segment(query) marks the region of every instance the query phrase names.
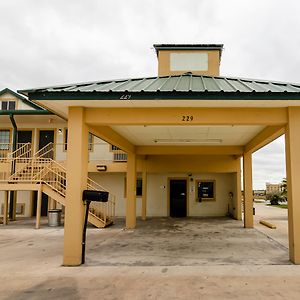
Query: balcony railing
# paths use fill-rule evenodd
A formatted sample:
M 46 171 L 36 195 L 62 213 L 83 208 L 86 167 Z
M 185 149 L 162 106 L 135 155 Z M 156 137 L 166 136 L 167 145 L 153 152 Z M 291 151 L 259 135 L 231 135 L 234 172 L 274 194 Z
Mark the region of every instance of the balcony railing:
M 121 150 L 115 150 L 113 153 L 113 161 L 116 162 L 127 162 L 127 153 L 126 153 Z
M 14 156 L 14 157 L 18 156 L 19 157 L 28 158 L 33 156 L 43 158 L 51 158 L 58 161 L 66 161 L 67 155 L 67 143 L 50 143 L 38 151 L 34 151 L 33 147 L 30 143 L 22 144 L 18 144 L 16 152 L 12 152 L 12 143 L 0 143 L 0 158 L 8 158 Z M 119 149 L 113 148 L 109 144 L 105 143 L 93 143 L 89 145 L 89 162 L 95 162 L 99 161 L 104 162 L 127 162 L 127 153 Z
M 29 143 L 18 143 L 15 151 L 13 151 L 13 144 L 11 143 L 0 143 L 0 159 L 3 158 L 22 157 L 29 157 L 32 155 L 31 150 L 31 144 Z

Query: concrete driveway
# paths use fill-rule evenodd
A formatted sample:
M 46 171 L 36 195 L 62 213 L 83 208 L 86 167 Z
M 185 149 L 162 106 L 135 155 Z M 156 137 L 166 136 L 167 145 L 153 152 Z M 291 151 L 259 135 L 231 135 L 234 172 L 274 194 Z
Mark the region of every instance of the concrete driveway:
M 289 264 L 287 248 L 256 230 L 243 228 L 242 222 L 226 218 L 186 218 L 182 219 L 162 218 L 153 218 L 146 221 L 138 221 L 136 230 L 122 230 L 123 222 L 119 222 L 114 226 L 105 230 L 100 238 L 96 231 L 91 231 L 88 243 L 88 253 L 87 264 L 95 266 L 173 266 L 231 265 L 258 265 Z
M 242 229 L 242 223 L 225 218 L 211 219 L 190 218 L 178 219 L 159 218 L 138 222 L 137 230 L 127 231 L 122 229 L 122 219 L 116 225 L 104 230 L 88 229 L 87 264 L 81 267 L 69 268 L 61 267 L 63 247 L 63 228 L 50 228 L 45 225 L 39 230 L 33 229 L 33 222 L 17 222 L 6 227 L 0 226 L 0 283 L 0 299 L 144 299 L 300 299 L 300 267 L 289 264 L 287 248 L 255 229 Z

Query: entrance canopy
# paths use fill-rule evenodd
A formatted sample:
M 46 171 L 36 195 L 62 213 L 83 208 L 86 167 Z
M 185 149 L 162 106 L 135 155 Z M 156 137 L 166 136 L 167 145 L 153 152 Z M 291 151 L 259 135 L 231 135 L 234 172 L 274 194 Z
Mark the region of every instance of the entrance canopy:
M 120 148 L 128 153 L 126 178 L 126 228 L 136 228 L 136 179 L 138 158 L 142 158 L 143 183 L 146 181 L 149 159 L 156 159 L 156 165 L 160 165 L 168 155 L 172 158 L 167 166 L 168 170 L 188 155 L 196 155 L 202 159 L 198 166 L 206 165 L 213 161 L 217 166 L 222 165 L 228 171 L 228 165 L 234 168 L 230 171 L 236 173 L 236 194 L 240 196 L 240 159 L 243 155 L 244 225 L 247 229 L 253 227 L 252 157 L 252 153 L 286 132 L 286 158 L 289 206 L 289 227 L 290 257 L 293 262 L 300 263 L 300 203 L 294 200 L 300 197 L 299 179 L 300 175 L 300 144 L 299 140 L 300 120 L 300 84 L 274 82 L 235 78 L 204 76 L 188 73 L 179 75 L 74 84 L 19 91 L 35 103 L 68 120 L 68 145 L 67 196 L 68 206 L 66 211 L 65 244 L 65 254 L 64 265 L 75 265 L 79 263 L 81 251 L 81 237 L 78 233 L 75 240 L 71 235 L 81 230 L 82 226 L 78 220 L 83 220 L 82 190 L 86 188 L 88 167 L 88 136 L 89 132 Z M 193 167 L 195 159 L 188 157 L 181 165 L 187 162 Z M 241 201 L 237 200 L 237 211 Z M 147 202 L 143 197 L 144 208 Z
M 287 122 L 286 111 L 282 108 L 290 106 L 300 106 L 300 85 L 287 83 L 235 78 L 194 75 L 190 72 L 183 75 L 129 79 L 72 84 L 19 91 L 24 95 L 28 96 L 30 100 L 67 119 L 69 107 L 85 107 L 85 122 L 97 132 L 109 129 L 132 145 L 141 146 L 245 146 L 260 134 L 264 136 L 271 133 L 283 133 L 281 129 Z

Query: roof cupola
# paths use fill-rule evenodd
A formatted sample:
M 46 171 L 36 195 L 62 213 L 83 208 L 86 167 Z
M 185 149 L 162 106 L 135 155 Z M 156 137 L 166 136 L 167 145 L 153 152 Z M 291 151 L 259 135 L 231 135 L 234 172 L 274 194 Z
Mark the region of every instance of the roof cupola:
M 180 75 L 189 72 L 193 74 L 202 75 L 215 76 L 219 76 L 220 63 L 222 50 L 223 50 L 223 44 L 154 44 L 154 48 L 155 48 L 158 59 L 158 76 Z

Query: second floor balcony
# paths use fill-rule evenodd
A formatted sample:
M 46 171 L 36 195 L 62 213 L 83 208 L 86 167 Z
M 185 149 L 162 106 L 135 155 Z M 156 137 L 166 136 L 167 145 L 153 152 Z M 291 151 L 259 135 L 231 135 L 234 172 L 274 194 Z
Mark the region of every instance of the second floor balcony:
M 11 158 L 28 158 L 33 156 L 37 157 L 46 158 L 51 158 L 57 161 L 65 162 L 67 158 L 67 153 L 68 143 L 50 143 L 40 149 L 35 145 L 30 143 L 22 144 L 18 143 L 15 152 L 11 143 L 0 143 L 0 159 Z M 104 142 L 99 142 L 97 143 L 92 143 L 88 145 L 89 153 L 89 162 L 108 162 L 127 162 L 127 153 L 116 147 Z

